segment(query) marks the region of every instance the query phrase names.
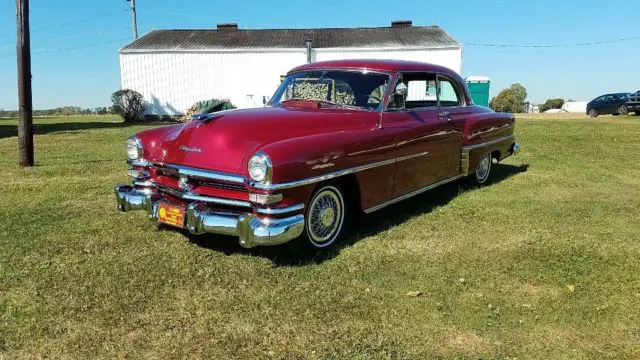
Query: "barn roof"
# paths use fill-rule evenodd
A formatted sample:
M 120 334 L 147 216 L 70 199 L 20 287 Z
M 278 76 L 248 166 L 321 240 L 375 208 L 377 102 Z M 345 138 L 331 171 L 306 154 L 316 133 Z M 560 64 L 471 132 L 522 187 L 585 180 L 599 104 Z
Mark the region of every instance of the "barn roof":
M 312 39 L 313 48 L 376 48 L 385 47 L 389 48 L 418 47 L 439 48 L 446 47 L 461 47 L 460 43 L 438 26 L 412 26 L 412 22 L 393 23 L 391 27 L 365 28 L 325 28 L 303 29 L 238 29 L 236 25 L 219 25 L 218 29 L 204 30 L 155 30 L 122 48 L 120 52 L 205 51 L 255 49 L 306 49 L 306 39 Z

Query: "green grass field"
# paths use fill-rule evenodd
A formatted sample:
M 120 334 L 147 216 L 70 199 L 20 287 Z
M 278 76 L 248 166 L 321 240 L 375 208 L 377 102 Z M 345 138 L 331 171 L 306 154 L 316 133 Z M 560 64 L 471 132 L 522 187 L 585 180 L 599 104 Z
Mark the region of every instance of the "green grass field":
M 365 217 L 336 251 L 311 258 L 299 258 L 284 247 L 243 250 L 232 237 L 191 237 L 177 231 L 159 230 L 140 213 L 118 213 L 115 208 L 112 186 L 126 181 L 123 142 L 145 126 L 125 126 L 113 117 L 36 119 L 36 167 L 27 170 L 17 167 L 16 120 L 0 120 L 0 156 L 2 195 L 0 210 L 0 359 L 43 358 L 137 358 L 410 359 L 446 358 L 551 359 L 639 359 L 640 349 L 640 117 L 563 118 L 519 118 L 516 131 L 524 151 L 495 168 L 494 181 L 488 186 L 474 189 L 459 181 Z M 419 290 L 420 297 L 406 295 Z

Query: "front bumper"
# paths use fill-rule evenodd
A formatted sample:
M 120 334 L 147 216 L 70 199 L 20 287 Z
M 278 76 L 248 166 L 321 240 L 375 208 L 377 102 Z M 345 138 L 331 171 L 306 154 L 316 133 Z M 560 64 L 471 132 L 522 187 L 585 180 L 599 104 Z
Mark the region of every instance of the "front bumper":
M 200 202 L 193 202 L 186 207 L 185 218 L 185 227 L 191 234 L 200 234 L 209 233 L 234 236 L 238 236 L 240 245 L 247 248 L 263 245 L 267 246 L 281 244 L 294 239 L 301 235 L 304 229 L 304 215 L 298 215 L 277 219 L 261 217 L 251 213 L 242 213 L 219 211 L 212 210 Z M 158 207 L 160 203 L 168 201 L 151 189 L 138 190 L 128 185 L 119 185 L 114 188 L 118 209 L 124 211 L 145 210 L 150 220 L 157 221 L 158 217 Z

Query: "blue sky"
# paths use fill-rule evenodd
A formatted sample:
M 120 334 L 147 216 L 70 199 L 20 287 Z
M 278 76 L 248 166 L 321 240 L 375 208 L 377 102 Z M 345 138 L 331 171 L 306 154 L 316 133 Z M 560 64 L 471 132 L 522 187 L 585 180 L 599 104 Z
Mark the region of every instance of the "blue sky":
M 361 27 L 387 26 L 393 19 L 412 19 L 415 25 L 439 25 L 463 44 L 483 43 L 494 44 L 564 44 L 600 41 L 626 37 L 640 36 L 640 0 L 576 1 L 461 0 L 453 1 L 407 0 L 395 2 L 387 0 L 325 0 L 321 2 L 282 0 L 256 1 L 245 0 L 219 1 L 137 0 L 139 30 L 141 34 L 157 28 L 215 28 L 216 23 L 236 21 L 243 28 Z M 119 67 L 117 50 L 131 40 L 130 16 L 125 0 L 95 1 L 31 0 L 34 108 L 40 109 L 69 105 L 92 107 L 108 105 L 110 93 L 119 88 Z M 501 48 L 466 45 L 463 52 L 463 75 L 485 75 L 492 78 L 492 95 L 515 82 L 521 82 L 529 91 L 529 99 L 536 102 L 552 97 L 587 100 L 606 92 L 635 91 L 640 89 L 640 39 L 593 46 L 552 48 Z M 0 108 L 17 109 L 15 41 L 15 0 L 0 0 Z

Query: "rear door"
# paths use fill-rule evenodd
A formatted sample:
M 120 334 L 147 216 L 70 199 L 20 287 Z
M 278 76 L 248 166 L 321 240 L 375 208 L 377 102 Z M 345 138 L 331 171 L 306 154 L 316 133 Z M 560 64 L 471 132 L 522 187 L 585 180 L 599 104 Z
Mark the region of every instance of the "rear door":
M 603 104 L 603 110 L 599 112 L 601 113 L 608 114 L 612 114 L 616 112 L 617 110 L 617 101 L 618 101 L 615 95 L 606 95 Z

